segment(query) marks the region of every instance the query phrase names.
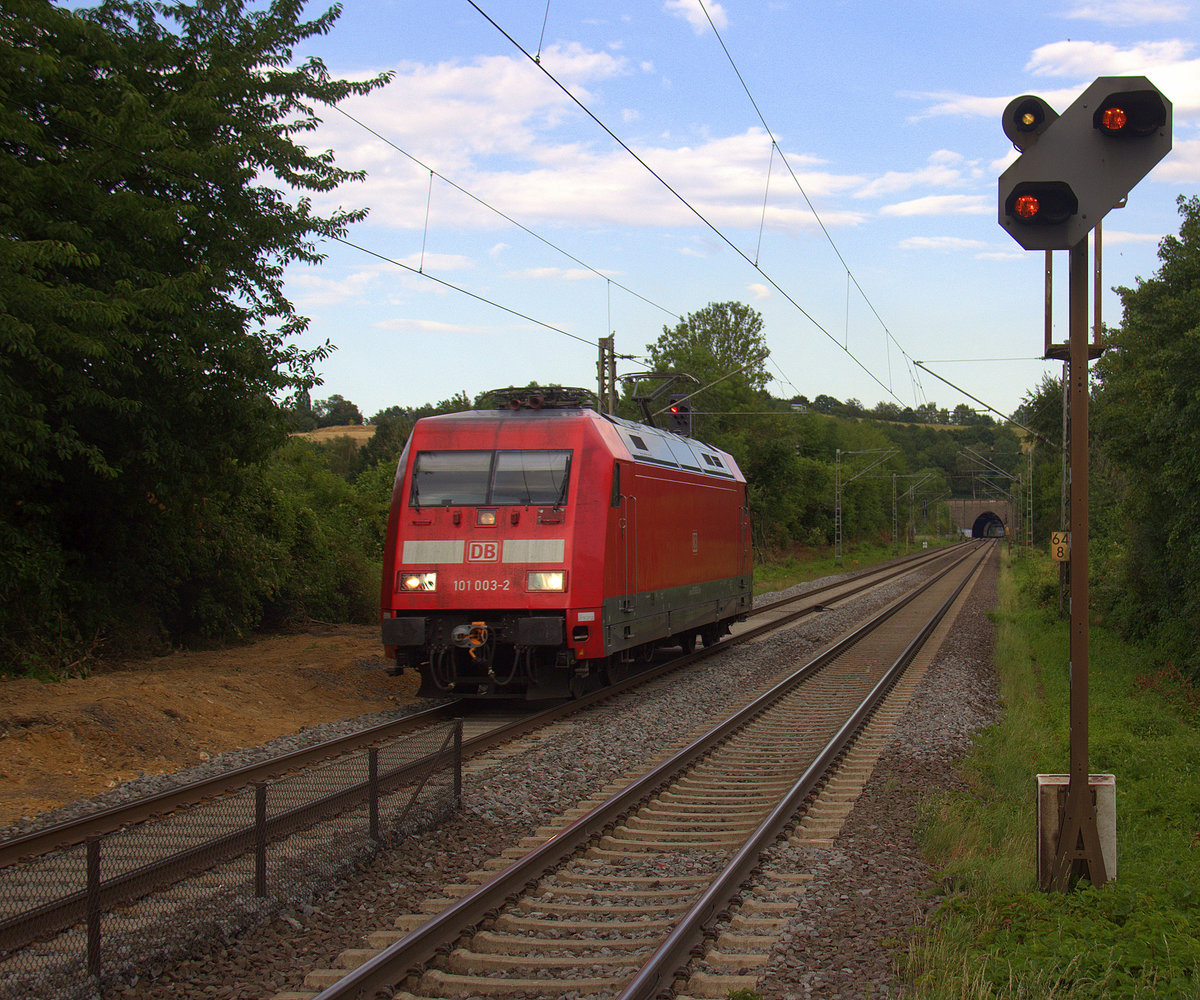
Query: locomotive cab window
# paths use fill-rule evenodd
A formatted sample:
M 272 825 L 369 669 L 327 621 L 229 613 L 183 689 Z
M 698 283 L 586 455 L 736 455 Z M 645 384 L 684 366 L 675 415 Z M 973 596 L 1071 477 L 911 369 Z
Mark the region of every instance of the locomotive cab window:
M 567 500 L 571 455 L 571 450 L 515 450 L 481 451 L 427 451 L 418 453 L 414 463 L 409 506 L 417 507 L 440 506 L 562 505 Z

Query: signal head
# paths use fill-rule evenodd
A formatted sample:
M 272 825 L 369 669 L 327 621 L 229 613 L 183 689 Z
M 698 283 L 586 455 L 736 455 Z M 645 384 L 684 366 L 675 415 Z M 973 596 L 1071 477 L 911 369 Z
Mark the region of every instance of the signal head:
M 998 222 L 1026 250 L 1068 249 L 1079 244 L 1113 206 L 1123 201 L 1135 185 L 1165 156 L 1172 146 L 1172 105 L 1147 78 L 1131 77 L 1099 77 L 1057 118 L 1038 97 L 1021 97 L 1010 103 L 1005 113 L 1005 131 L 1023 153 L 1000 174 L 998 192 Z
M 693 420 L 691 402 L 679 395 L 672 395 L 669 399 L 668 413 L 669 412 L 668 428 L 671 432 L 685 436 L 690 436 L 692 432 Z
M 1078 200 L 1069 185 L 1060 181 L 1045 182 L 1024 182 L 1016 184 L 1006 200 L 1005 213 L 1023 224 L 1043 226 L 1061 225 L 1078 212 Z
M 1128 138 L 1142 138 L 1152 135 L 1165 127 L 1167 120 L 1167 107 L 1161 94 L 1155 90 L 1132 90 L 1113 92 L 1105 97 L 1098 105 L 1093 115 L 1093 128 L 1106 135 Z
M 1012 100 L 1005 110 L 1003 117 L 1003 127 L 1006 135 L 1018 150 L 1023 151 L 1031 147 L 1058 117 L 1057 112 L 1042 98 L 1031 95 L 1025 95 Z

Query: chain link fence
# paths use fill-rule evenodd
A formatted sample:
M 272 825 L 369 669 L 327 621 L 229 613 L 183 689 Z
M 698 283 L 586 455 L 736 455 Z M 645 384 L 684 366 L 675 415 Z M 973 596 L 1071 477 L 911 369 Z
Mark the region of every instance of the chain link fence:
M 0 1000 L 91 1000 L 185 955 L 196 942 L 216 936 L 227 940 L 251 926 L 328 889 L 381 848 L 433 827 L 458 807 L 461 796 L 462 722 L 457 721 L 326 762 L 319 766 L 209 799 L 185 810 L 16 863 L 0 870 Z

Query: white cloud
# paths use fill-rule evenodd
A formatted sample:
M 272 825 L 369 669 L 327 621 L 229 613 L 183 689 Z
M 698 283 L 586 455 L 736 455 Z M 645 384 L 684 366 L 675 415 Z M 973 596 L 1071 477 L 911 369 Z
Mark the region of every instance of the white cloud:
M 1151 172 L 1150 179 L 1163 182 L 1196 185 L 1200 184 L 1200 140 L 1181 140 L 1175 139 L 1171 153 Z
M 441 273 L 451 271 L 460 271 L 473 269 L 474 263 L 471 258 L 461 255 L 419 251 L 397 259 L 401 263 L 411 268 L 424 271 Z
M 904 217 L 923 215 L 945 215 L 986 214 L 996 211 L 994 202 L 981 196 L 969 195 L 934 195 L 886 206 L 880 209 L 880 214 L 885 216 Z
M 665 0 L 664 9 L 669 12 L 685 19 L 697 35 L 702 34 L 709 29 L 709 17 L 718 30 L 724 30 L 728 24 L 728 17 L 721 4 L 711 0 L 702 6 L 699 0 Z M 708 11 L 707 17 L 704 10 Z
M 921 113 L 910 116 L 910 121 L 917 122 L 939 116 L 960 117 L 982 117 L 1000 119 L 1010 97 L 986 97 L 948 92 L 902 92 L 897 96 L 924 102 L 931 102 Z
M 537 267 L 525 269 L 508 273 L 505 277 L 519 279 L 554 280 L 575 281 L 596 278 L 604 275 L 586 268 Z
M 450 174 L 465 167 L 478 155 L 527 154 L 545 135 L 578 112 L 568 97 L 528 60 L 498 56 L 481 56 L 469 61 L 450 61 L 432 64 L 406 62 L 394 67 L 395 77 L 389 85 L 365 97 L 352 97 L 343 102 L 346 112 L 437 170 Z M 338 151 L 340 163 L 366 168 L 373 173 L 388 168 L 398 173 L 404 170 L 403 158 L 388 142 L 372 136 L 339 114 L 331 113 L 310 145 L 314 148 L 332 147 Z M 591 99 L 587 86 L 627 71 L 622 58 L 573 44 L 549 46 L 542 52 L 541 64 L 585 103 Z
M 752 283 L 746 287 L 753 295 L 756 300 L 763 300 L 771 297 L 771 291 L 769 287 L 760 283 Z
M 1194 48 L 1191 42 L 1175 39 L 1157 42 L 1147 42 L 1124 47 L 1102 42 L 1065 40 L 1044 45 L 1034 50 L 1024 69 L 1041 78 L 1067 81 L 1051 90 L 1039 86 L 1035 92 L 1061 113 L 1074 102 L 1093 79 L 1100 76 L 1145 75 L 1173 102 L 1175 122 L 1200 116 L 1200 60 L 1189 57 Z M 988 97 L 950 92 L 903 93 L 907 98 L 928 102 L 923 111 L 912 117 L 917 121 L 938 116 L 990 118 L 998 122 L 1008 102 L 1018 94 Z
M 940 237 L 912 237 L 902 240 L 899 245 L 902 249 L 946 251 L 955 251 L 984 248 L 988 245 L 982 241 L 946 236 Z
M 296 268 L 289 271 L 288 280 L 289 288 L 296 291 L 295 298 L 302 309 L 325 307 L 362 297 L 376 283 L 380 275 L 378 270 L 368 270 L 358 271 L 339 278 L 328 278 L 323 271 Z
M 1122 48 L 1109 43 L 1067 40 L 1048 44 L 1035 49 L 1025 69 L 1039 76 L 1053 76 L 1083 79 L 1104 75 L 1133 75 L 1148 74 L 1156 69 L 1183 62 L 1191 45 L 1181 40 L 1142 43 L 1128 48 Z
M 982 252 L 975 255 L 975 259 L 989 261 L 1002 261 L 1025 260 L 1027 252 L 1018 248 L 1011 250 Z
M 1123 48 L 1105 43 L 1066 41 L 1043 46 L 1034 52 L 1026 68 L 1041 77 L 1066 77 L 1084 81 L 1078 86 L 1040 95 L 1061 112 L 1066 109 L 1096 76 L 1144 75 L 1172 102 L 1176 133 L 1181 123 L 1200 116 L 1200 59 L 1187 58 L 1195 46 L 1188 42 L 1172 40 Z
M 338 114 L 330 114 L 311 146 L 337 149 L 339 166 L 367 170 L 367 180 L 319 197 L 320 210 L 351 203 L 372 205 L 371 225 L 436 234 L 451 229 L 500 228 L 507 225 L 497 211 L 528 225 L 703 226 L 701 220 L 624 151 L 587 129 L 583 139 L 564 140 L 562 125 L 575 120 L 570 104 L 526 59 L 481 57 L 471 61 L 400 65 L 392 84 L 368 97 L 346 101 L 347 110 L 385 139 L 377 138 Z M 775 155 L 771 136 L 759 127 L 736 134 L 710 137 L 684 145 L 665 137 L 636 150 L 703 217 L 719 228 L 760 228 L 764 194 L 768 194 L 765 224 L 773 229 L 802 230 L 818 225 L 788 173 L 776 169 L 766 192 L 768 165 Z M 573 44 L 546 49 L 542 62 L 580 91 L 626 70 L 623 61 Z M 821 160 L 794 150 L 786 156 L 805 192 L 819 205 L 863 185 L 865 178 L 826 171 Z M 862 212 L 821 209 L 825 225 L 856 225 L 865 220 Z
M 1188 16 L 1187 4 L 1146 0 L 1092 0 L 1092 2 L 1082 2 L 1061 16 L 1071 19 L 1089 20 L 1115 26 L 1129 26 L 1160 22 L 1185 21 Z
M 453 324 L 437 321 L 416 319 L 404 317 L 398 317 L 374 324 L 374 328 L 394 332 L 408 332 L 442 334 L 474 334 L 499 332 L 475 325 L 465 325 Z
M 891 171 L 871 181 L 855 192 L 855 197 L 862 198 L 884 196 L 922 186 L 946 187 L 955 185 L 969 179 L 976 166 L 960 155 L 947 150 L 940 150 L 931 155 L 926 166 L 917 170 L 905 172 Z

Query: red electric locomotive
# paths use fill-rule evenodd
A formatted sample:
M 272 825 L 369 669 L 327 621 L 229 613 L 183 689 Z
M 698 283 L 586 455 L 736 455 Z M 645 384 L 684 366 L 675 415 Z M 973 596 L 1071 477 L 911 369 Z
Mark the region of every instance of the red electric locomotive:
M 398 669 L 419 668 L 422 695 L 543 698 L 569 696 L 618 679 L 650 659 L 657 646 L 713 644 L 750 610 L 752 599 L 750 524 L 745 480 L 732 457 L 706 444 L 650 426 L 599 413 L 583 403 L 584 390 L 548 390 L 508 401 L 501 407 L 419 419 L 399 460 L 389 516 L 382 580 L 382 641 Z

